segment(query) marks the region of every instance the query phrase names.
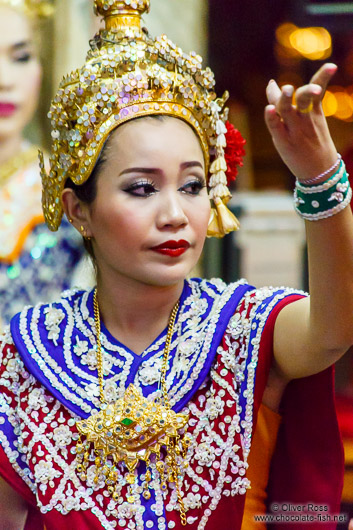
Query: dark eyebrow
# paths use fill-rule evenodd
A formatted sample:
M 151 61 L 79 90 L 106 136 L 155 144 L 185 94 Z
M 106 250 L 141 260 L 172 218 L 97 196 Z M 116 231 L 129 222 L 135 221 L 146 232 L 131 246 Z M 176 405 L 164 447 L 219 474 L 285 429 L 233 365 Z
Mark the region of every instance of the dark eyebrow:
M 14 44 L 12 47 L 14 50 L 18 50 L 19 49 L 24 48 L 31 45 L 31 41 L 27 40 L 28 41 L 22 41 Z
M 125 170 L 123 170 L 120 174 L 120 176 L 126 174 L 133 173 L 137 173 L 152 174 L 161 173 L 161 170 L 157 168 L 142 168 L 137 167 L 133 168 L 129 168 Z M 199 167 L 203 170 L 203 167 L 201 163 L 197 161 L 192 161 L 188 162 L 185 162 L 181 164 L 180 165 L 181 170 L 184 170 L 191 167 Z
M 162 172 L 159 169 L 155 168 L 142 168 L 136 167 L 134 168 L 129 168 L 125 170 L 123 170 L 120 174 L 120 176 L 124 174 L 135 173 L 153 174 Z
M 188 162 L 185 162 L 180 165 L 180 168 L 183 170 L 187 169 L 191 167 L 199 167 L 203 170 L 204 169 L 202 164 L 198 161 L 192 161 Z

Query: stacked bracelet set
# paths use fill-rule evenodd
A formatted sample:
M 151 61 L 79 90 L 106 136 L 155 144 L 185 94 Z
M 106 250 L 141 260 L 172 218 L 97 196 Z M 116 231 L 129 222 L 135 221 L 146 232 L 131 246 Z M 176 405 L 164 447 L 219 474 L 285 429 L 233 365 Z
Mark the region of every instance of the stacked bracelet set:
M 303 182 L 297 181 L 294 193 L 294 201 L 295 209 L 300 216 L 306 220 L 315 221 L 330 217 L 340 212 L 351 202 L 352 192 L 344 163 L 339 154 L 337 162 L 323 174 Z M 337 171 L 327 180 L 318 184 L 312 185 L 315 181 L 320 180 L 327 174 L 334 170 L 338 166 Z

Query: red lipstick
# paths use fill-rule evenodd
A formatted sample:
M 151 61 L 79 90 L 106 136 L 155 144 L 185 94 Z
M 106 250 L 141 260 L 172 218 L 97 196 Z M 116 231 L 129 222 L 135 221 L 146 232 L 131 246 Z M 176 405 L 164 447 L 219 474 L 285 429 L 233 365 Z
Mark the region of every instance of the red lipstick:
M 190 247 L 190 244 L 184 240 L 178 241 L 167 241 L 155 247 L 151 247 L 153 251 L 172 257 L 178 257 L 185 253 Z
M 0 102 L 0 117 L 9 117 L 14 114 L 14 113 L 16 110 L 16 105 L 9 103 Z

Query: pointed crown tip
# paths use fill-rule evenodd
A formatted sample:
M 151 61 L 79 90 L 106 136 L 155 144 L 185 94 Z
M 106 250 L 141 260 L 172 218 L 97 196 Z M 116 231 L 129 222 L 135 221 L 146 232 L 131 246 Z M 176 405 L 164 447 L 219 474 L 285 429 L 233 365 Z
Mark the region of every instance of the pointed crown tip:
M 94 6 L 96 14 L 103 16 L 105 18 L 114 15 L 120 14 L 129 15 L 129 14 L 136 15 L 140 15 L 140 16 L 144 13 L 149 11 L 150 4 L 150 0 L 94 0 Z

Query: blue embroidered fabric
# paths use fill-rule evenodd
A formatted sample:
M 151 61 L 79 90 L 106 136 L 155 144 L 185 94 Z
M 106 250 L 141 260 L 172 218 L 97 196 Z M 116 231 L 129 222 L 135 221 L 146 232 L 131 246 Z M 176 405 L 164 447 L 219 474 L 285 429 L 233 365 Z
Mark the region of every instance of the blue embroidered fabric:
M 0 262 L 0 320 L 3 326 L 8 324 L 13 316 L 27 305 L 33 305 L 39 302 L 45 303 L 57 299 L 61 292 L 69 288 L 73 271 L 84 254 L 81 236 L 74 230 L 68 222 L 64 221 L 57 233 L 51 233 L 45 224 L 37 225 L 28 237 L 19 258 L 12 263 Z
M 62 403 L 70 410 L 81 417 L 88 417 L 93 409 L 99 407 L 99 390 L 97 376 L 95 331 L 94 327 L 93 292 L 71 292 L 65 294 L 58 303 L 30 308 L 15 316 L 11 322 L 11 333 L 16 346 L 28 370 Z M 171 403 L 175 411 L 180 411 L 191 398 L 208 375 L 222 337 L 233 313 L 246 292 L 252 289 L 248 284 L 240 283 L 227 286 L 221 282 L 217 284 L 196 279 L 185 283 L 180 302 L 180 307 L 172 340 L 166 379 Z M 154 396 L 158 390 L 160 366 L 165 344 L 166 330 L 139 356 L 113 338 L 102 322 L 101 333 L 105 373 L 105 389 L 108 401 L 117 399 L 131 382 L 140 388 L 144 396 Z

